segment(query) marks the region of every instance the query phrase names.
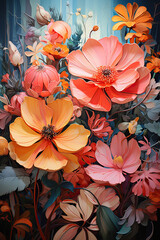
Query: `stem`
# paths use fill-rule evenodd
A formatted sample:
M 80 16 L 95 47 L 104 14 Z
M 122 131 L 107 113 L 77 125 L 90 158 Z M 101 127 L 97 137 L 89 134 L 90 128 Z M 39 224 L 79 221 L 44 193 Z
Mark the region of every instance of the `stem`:
M 151 91 L 152 90 L 152 86 L 151 86 L 144 98 L 141 100 L 143 101 L 141 101 L 136 105 L 130 108 L 122 110 L 115 112 L 114 113 L 110 115 L 108 119 L 112 119 L 110 118 L 116 114 L 129 111 L 132 110 L 137 107 L 144 102 L 147 97 Z
M 21 82 L 22 84 L 22 73 L 20 65 L 18 65 L 19 73 L 20 71 Z
M 37 180 L 39 172 L 39 168 L 36 175 L 36 177 L 34 185 L 34 211 L 37 225 L 40 235 L 42 239 L 42 240 L 46 240 L 46 239 L 43 233 L 38 219 L 37 210 L 37 206 L 38 200 L 36 200 L 36 190 Z
M 13 228 L 13 224 L 11 227 L 10 240 L 12 240 L 12 236 Z

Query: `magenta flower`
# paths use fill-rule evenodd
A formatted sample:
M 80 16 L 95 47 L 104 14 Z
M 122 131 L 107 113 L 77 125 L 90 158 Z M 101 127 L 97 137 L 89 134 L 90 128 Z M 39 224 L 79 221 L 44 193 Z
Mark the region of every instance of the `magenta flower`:
M 135 139 L 131 139 L 127 144 L 127 140 L 125 136 L 122 132 L 120 132 L 112 138 L 110 149 L 109 146 L 101 141 L 97 141 L 96 151 L 95 155 L 98 162 L 98 163 L 102 165 L 103 166 L 97 165 L 91 165 L 89 166 L 85 169 L 87 174 L 94 180 L 100 182 L 108 182 L 111 184 L 116 185 L 114 184 L 119 184 L 125 181 L 124 173 L 133 173 L 137 170 L 140 165 L 141 161 L 140 160 L 140 156 L 141 152 L 137 142 Z

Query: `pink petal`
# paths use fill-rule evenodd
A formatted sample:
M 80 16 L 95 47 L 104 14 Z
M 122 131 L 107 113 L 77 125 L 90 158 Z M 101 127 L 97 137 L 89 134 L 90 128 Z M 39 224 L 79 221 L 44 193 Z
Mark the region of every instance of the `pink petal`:
M 134 84 L 133 84 L 129 87 L 125 89 L 125 92 L 128 93 L 132 93 L 139 94 L 143 93 L 146 89 L 147 86 L 149 85 L 151 77 L 149 69 L 145 67 L 140 67 L 142 68 L 138 68 L 137 71 L 139 73 L 139 77 Z
M 81 239 L 86 240 L 86 234 L 84 229 L 82 227 L 82 229 L 78 235 L 76 236 L 75 240 L 83 240 Z
M 89 79 L 94 79 L 92 75 L 96 73 L 96 67 L 92 66 L 92 65 L 86 58 L 83 53 L 79 50 L 75 51 L 72 51 L 67 57 L 68 62 L 68 66 L 69 72 L 73 75 L 84 78 Z
M 136 171 L 140 165 L 141 163 L 140 157 L 141 153 L 140 148 L 138 145 L 137 141 L 135 139 L 131 139 L 128 144 L 128 149 L 125 150 L 128 150 L 126 154 L 123 156 L 124 160 L 123 171 L 127 172 L 128 173 L 132 173 Z
M 134 69 L 139 67 L 143 67 L 144 65 L 144 53 L 142 49 L 136 44 L 132 43 L 134 44 L 124 44 L 123 47 L 123 54 L 121 59 L 116 67 L 117 70 L 124 70 L 128 68 L 130 69 Z
M 99 40 L 99 41 L 103 47 L 104 49 L 104 55 L 106 56 L 106 60 L 105 65 L 108 66 L 114 66 L 118 63 L 122 56 L 122 45 L 119 41 L 117 37 L 113 36 L 109 36 L 111 37 L 105 37 Z
M 102 142 L 103 141 L 98 141 L 96 145 L 96 150 L 95 155 L 97 160 L 102 166 L 107 167 L 113 167 L 113 161 L 112 159 L 110 150 L 108 145 Z
M 80 103 L 91 108 L 92 109 L 100 111 L 110 111 L 111 107 L 111 104 L 109 99 L 105 93 L 104 90 L 98 87 L 94 84 L 91 82 L 86 82 L 82 79 L 77 79 L 75 80 L 71 79 L 70 84 L 71 91 L 73 96 L 77 98 Z
M 104 49 L 100 43 L 100 42 L 94 39 L 89 38 L 82 48 L 82 51 L 87 60 L 92 64 L 93 68 L 97 67 L 97 68 L 101 66 L 104 66 L 106 62 L 106 58 L 104 53 Z
M 121 169 L 110 169 L 104 168 L 98 165 L 89 165 L 85 170 L 88 176 L 89 175 L 93 180 L 103 183 L 109 182 L 111 184 L 116 185 L 114 184 L 119 184 L 125 181 L 125 177 L 123 176 L 122 171 Z
M 119 74 L 118 79 L 111 85 L 118 91 L 123 91 L 125 88 L 133 85 L 139 77 L 139 75 L 137 71 L 132 69 L 128 69 L 130 70 L 122 71 L 123 72 Z M 126 92 L 128 93 L 127 90 Z
M 122 156 L 123 158 L 123 156 L 127 150 L 127 139 L 124 138 L 126 138 L 124 134 L 121 132 L 117 133 L 119 134 L 113 136 L 111 143 L 111 146 L 110 146 L 113 157 L 115 157 L 116 155 L 118 156 Z

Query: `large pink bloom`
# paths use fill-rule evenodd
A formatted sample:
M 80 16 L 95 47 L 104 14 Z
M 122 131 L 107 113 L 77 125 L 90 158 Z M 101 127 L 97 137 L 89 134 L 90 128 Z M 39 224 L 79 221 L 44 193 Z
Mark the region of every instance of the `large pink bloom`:
M 82 79 L 71 80 L 70 85 L 73 96 L 77 98 L 82 104 L 96 110 L 103 111 L 109 111 L 111 108 L 111 101 L 117 103 L 121 104 L 129 102 L 135 99 L 137 95 L 143 93 L 150 81 L 150 74 L 148 69 L 144 65 L 144 53 L 142 49 L 136 44 L 126 44 L 122 45 L 115 36 L 112 36 L 103 38 L 98 41 L 94 39 L 88 39 L 82 48 L 82 51 L 79 50 L 73 51 L 67 56 L 68 63 L 68 67 L 71 74 L 83 78 L 91 80 L 87 82 Z
M 133 173 L 137 170 L 141 163 L 140 158 L 141 151 L 136 140 L 132 138 L 127 144 L 127 140 L 125 136 L 122 132 L 120 132 L 112 138 L 110 149 L 109 146 L 101 141 L 97 141 L 96 151 L 95 155 L 96 155 L 97 162 L 103 166 L 97 165 L 90 165 L 85 169 L 87 174 L 94 180 L 100 182 L 108 182 L 111 184 L 116 185 L 114 184 L 119 184 L 125 181 L 125 176 L 124 178 L 123 172 L 128 173 Z

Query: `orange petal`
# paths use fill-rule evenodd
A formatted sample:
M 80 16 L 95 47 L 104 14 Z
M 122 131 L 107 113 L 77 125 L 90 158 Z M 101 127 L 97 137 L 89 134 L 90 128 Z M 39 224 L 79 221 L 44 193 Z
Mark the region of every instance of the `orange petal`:
M 118 22 L 120 23 L 116 23 L 113 27 L 112 29 L 115 30 L 121 30 L 125 25 L 126 27 L 126 22 Z
M 34 144 L 31 146 L 27 147 L 23 147 L 18 145 L 14 142 L 10 142 L 9 145 L 9 149 L 11 158 L 15 159 L 18 163 L 26 168 L 32 168 L 34 164 L 35 159 L 39 152 L 43 151 L 46 146 L 46 141 L 43 140 L 39 142 Z
M 127 10 L 125 6 L 121 4 L 118 4 L 115 8 L 115 10 L 119 15 L 123 17 L 127 20 L 128 20 L 128 14 Z
M 8 142 L 5 138 L 0 136 L 0 156 L 7 155 L 8 153 Z
M 53 146 L 51 142 L 48 145 L 40 155 L 36 159 L 34 163 L 34 166 L 41 169 L 49 171 L 56 171 L 63 168 L 67 163 L 67 158 L 57 151 Z
M 55 137 L 54 138 L 53 140 L 56 145 L 60 150 L 62 152 L 75 152 L 79 150 L 85 146 L 86 146 L 88 140 L 89 134 L 90 136 L 90 131 L 86 129 L 81 125 L 76 124 L 72 124 L 63 132 Z
M 45 105 L 45 101 L 44 100 L 40 100 L 30 97 L 25 97 L 25 98 L 21 105 L 21 110 L 22 116 L 24 120 L 27 124 L 28 125 L 35 130 L 39 131 L 40 133 L 43 127 L 49 125 L 47 124 L 51 124 L 52 114 L 52 109 Z
M 143 6 L 140 6 L 137 10 L 135 14 L 134 19 L 138 18 L 139 17 L 147 11 L 147 8 Z
M 127 4 L 127 8 L 129 15 L 130 20 L 132 18 L 132 14 L 133 8 L 131 3 L 129 3 Z
M 38 133 L 31 129 L 24 121 L 21 117 L 17 117 L 14 122 L 10 124 L 10 133 L 13 140 L 16 141 L 17 144 L 21 146 L 25 146 L 27 147 L 32 145 L 36 142 L 41 139 L 42 136 Z
M 67 125 L 71 118 L 73 113 L 73 105 L 72 101 L 68 98 L 64 98 L 62 99 L 58 99 L 49 103 L 48 104 L 49 107 L 52 108 L 53 114 L 52 125 L 55 126 L 55 131 L 62 129 L 63 127 Z
M 123 17 L 119 16 L 116 15 L 112 17 L 112 21 L 115 22 L 122 21 L 120 22 L 125 22 L 127 20 Z
M 73 154 L 65 153 L 61 153 L 68 159 L 68 163 L 67 164 L 63 169 L 65 173 L 69 173 L 72 172 L 77 169 L 80 165 L 78 161 L 78 157 Z

